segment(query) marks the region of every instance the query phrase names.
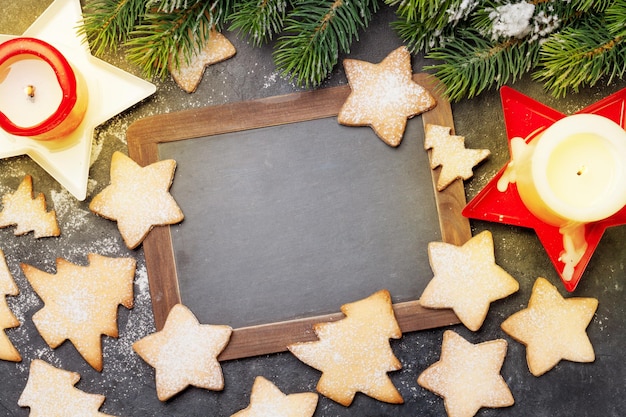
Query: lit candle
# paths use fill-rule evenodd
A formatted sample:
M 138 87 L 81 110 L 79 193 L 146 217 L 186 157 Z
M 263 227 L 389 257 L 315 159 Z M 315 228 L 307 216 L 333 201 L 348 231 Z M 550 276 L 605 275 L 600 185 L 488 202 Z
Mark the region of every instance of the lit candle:
M 559 120 L 536 136 L 528 138 L 515 138 L 511 140 L 512 159 L 498 183 L 498 190 L 505 191 L 509 183 L 516 183 L 520 198 L 531 213 L 547 224 L 558 227 L 563 237 L 564 249 L 560 260 L 565 264 L 564 277 L 568 278 L 588 247 L 585 239 L 585 224 L 605 219 L 616 213 L 626 205 L 626 131 L 610 119 L 594 114 L 576 114 Z
M 80 125 L 86 112 L 88 97 L 87 87 L 83 78 L 57 49 L 45 42 L 34 38 L 15 38 L 0 44 L 0 128 L 13 135 L 28 137 L 39 140 L 48 140 L 61 138 L 71 133 Z

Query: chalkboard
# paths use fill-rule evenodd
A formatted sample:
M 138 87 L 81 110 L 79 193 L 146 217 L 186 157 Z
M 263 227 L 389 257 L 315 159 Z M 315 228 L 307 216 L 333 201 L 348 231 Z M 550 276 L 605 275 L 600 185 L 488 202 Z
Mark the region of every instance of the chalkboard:
M 461 180 L 439 193 L 432 186 L 439 172 L 429 169 L 428 154 L 423 148 L 425 123 L 434 123 L 454 127 L 449 104 L 437 94 L 436 80 L 422 73 L 414 78 L 438 98 L 435 109 L 409 120 L 402 144 L 394 149 L 381 142 L 369 127 L 348 127 L 337 124 L 336 115 L 350 91 L 348 86 L 336 87 L 149 117 L 135 122 L 128 130 L 129 155 L 143 166 L 164 158 L 177 160 L 177 170 L 171 192 L 186 216 L 180 225 L 155 228 L 143 243 L 157 327 L 162 327 L 170 307 L 179 302 L 188 305 L 202 323 L 227 324 L 236 329 L 220 360 L 283 351 L 289 343 L 312 339 L 311 324 L 341 318 L 338 307 L 386 288 L 391 292 L 398 321 L 405 332 L 455 323 L 459 320 L 449 310 L 430 310 L 420 307 L 417 299 L 432 276 L 427 255 L 428 242 L 441 240 L 459 245 L 471 237 L 468 221 L 459 214 L 466 201 Z

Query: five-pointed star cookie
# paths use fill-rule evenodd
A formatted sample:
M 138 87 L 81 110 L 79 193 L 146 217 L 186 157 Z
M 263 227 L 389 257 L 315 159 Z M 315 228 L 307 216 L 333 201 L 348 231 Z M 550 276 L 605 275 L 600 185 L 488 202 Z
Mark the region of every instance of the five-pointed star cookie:
M 501 324 L 502 329 L 508 334 L 526 346 L 527 363 L 531 373 L 536 376 L 540 376 L 554 367 L 563 359 L 575 362 L 593 362 L 595 358 L 594 349 L 585 331 L 594 316 L 598 303 L 597 299 L 591 298 L 574 297 L 565 299 L 561 296 L 556 287 L 543 278 L 538 278 L 533 287 L 531 296 L 527 308 L 513 314 Z
M 80 379 L 80 375 L 75 372 L 71 372 L 59 369 L 39 359 L 35 359 L 31 363 L 27 384 L 18 401 L 18 406 L 30 408 L 30 417 L 66 417 L 70 416 L 93 417 L 112 417 L 98 411 L 106 399 L 103 395 L 85 393 L 74 386 Z
M 314 393 L 298 393 L 286 395 L 281 392 L 275 385 L 263 377 L 259 376 L 255 380 L 253 385 L 250 399 L 250 403 L 248 407 L 230 416 L 233 417 L 312 417 L 317 406 L 318 399 L 318 395 Z
M 173 178 L 176 165 L 175 160 L 164 160 L 142 167 L 121 152 L 115 152 L 112 157 L 111 168 L 111 184 L 94 197 L 89 206 L 91 211 L 105 218 L 116 221 L 121 235 L 128 248 L 133 249 L 139 245 L 154 226 L 174 224 L 182 221 L 184 217 L 182 212 L 169 191 Z
M 22 270 L 32 287 L 45 304 L 43 308 L 36 312 L 32 319 L 38 331 L 51 348 L 56 348 L 66 340 L 70 340 L 77 350 L 94 369 L 101 371 L 103 366 L 101 336 L 118 337 L 117 316 L 118 306 L 122 305 L 129 309 L 133 307 L 134 280 L 136 261 L 131 258 L 110 258 L 95 254 L 88 254 L 88 266 L 75 265 L 63 259 L 57 259 L 57 274 L 51 274 L 26 264 L 22 264 Z
M 4 360 L 17 362 L 21 361 L 21 356 L 4 331 L 5 329 L 17 327 L 20 323 L 8 306 L 5 296 L 10 295 L 15 296 L 19 294 L 19 290 L 12 277 L 2 250 L 0 250 L 0 359 Z
M 430 92 L 412 80 L 411 57 L 407 47 L 400 47 L 392 52 L 382 61 L 378 64 L 352 59 L 345 59 L 343 63 L 351 90 L 350 94 L 340 110 L 337 121 L 341 124 L 351 126 L 371 126 L 375 132 L 384 142 L 393 147 L 398 146 L 402 139 L 406 125 L 407 119 L 430 109 L 437 104 Z
M 418 377 L 418 384 L 442 397 L 449 417 L 472 417 L 483 407 L 497 408 L 510 406 L 514 404 L 514 399 L 506 383 L 499 373 L 506 355 L 507 347 L 507 340 L 500 339 L 488 341 L 474 345 L 451 330 L 444 331 L 440 360 L 429 367 Z
M 229 326 L 200 324 L 191 311 L 181 304 L 177 304 L 171 309 L 163 329 L 144 338 L 134 343 L 133 348 L 148 364 L 155 368 L 157 397 L 164 402 L 189 386 L 193 386 L 210 390 L 218 391 L 223 389 L 224 383 L 221 367 L 217 358 L 228 343 L 232 330 Z
M 452 308 L 463 324 L 469 329 L 475 331 L 481 327 L 488 312 L 491 302 L 505 297 L 515 292 L 520 288 L 518 282 L 499 266 L 495 262 L 494 249 L 492 237 L 490 231 L 484 231 L 469 240 L 461 247 L 442 242 L 431 242 L 428 246 L 428 253 L 431 266 L 434 272 L 434 276 L 428 284 L 420 298 L 420 304 L 425 307 L 434 308 Z
M 489 149 L 465 149 L 464 136 L 450 135 L 451 127 L 428 124 L 425 128 L 425 137 L 424 148 L 427 150 L 432 149 L 430 156 L 430 160 L 431 170 L 441 166 L 441 169 L 437 183 L 437 190 L 441 191 L 454 181 L 459 178 L 466 180 L 473 176 L 473 167 L 490 155 Z
M 189 93 L 194 92 L 201 80 L 206 67 L 213 64 L 223 61 L 235 55 L 236 49 L 228 39 L 216 30 L 211 30 L 208 41 L 202 49 L 191 56 L 188 61 L 181 57 L 178 64 L 170 59 L 168 68 L 175 82 L 184 90 Z
M 351 404 L 357 391 L 381 401 L 398 404 L 404 401 L 386 372 L 401 369 L 401 364 L 394 354 L 389 343 L 390 338 L 398 339 L 403 335 L 395 318 L 389 292 L 384 289 L 364 299 L 344 305 L 340 308 L 346 317 L 339 321 L 317 324 L 312 328 L 320 340 L 298 343 L 287 346 L 289 350 L 299 359 L 310 366 L 321 371 L 322 375 L 317 385 L 317 390 L 323 395 L 343 405 L 347 406 Z
M 4 195 L 2 199 L 3 208 L 0 212 L 0 228 L 11 226 L 17 226 L 14 232 L 15 235 L 23 235 L 33 230 L 35 238 L 59 236 L 60 232 L 58 225 L 55 211 L 47 211 L 45 197 L 41 192 L 33 199 L 32 182 L 32 177 L 27 174 L 15 192 Z

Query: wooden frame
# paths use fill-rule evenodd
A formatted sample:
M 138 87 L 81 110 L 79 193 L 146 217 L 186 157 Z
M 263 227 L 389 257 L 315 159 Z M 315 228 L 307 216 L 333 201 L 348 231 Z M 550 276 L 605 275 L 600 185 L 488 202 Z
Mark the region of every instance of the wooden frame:
M 154 116 L 139 120 L 130 126 L 127 133 L 129 156 L 144 167 L 159 160 L 158 145 L 162 143 L 215 135 L 336 116 L 350 93 L 349 85 L 267 98 Z M 218 359 L 223 360 L 254 356 L 284 351 L 288 345 L 296 342 L 316 340 L 311 328 L 313 324 L 341 319 L 342 312 L 324 315 L 234 329 L 230 342 Z M 181 302 L 170 227 L 154 227 L 143 243 L 156 327 L 161 330 L 172 306 Z M 439 174 L 439 169 L 431 171 L 442 241 L 460 246 L 472 237 L 469 222 L 461 213 L 466 203 L 464 188 L 462 180 L 457 180 L 440 193 L 434 186 Z M 417 300 L 393 304 L 396 317 L 403 332 L 415 331 L 458 323 L 458 319 L 450 309 L 435 310 L 422 308 Z M 427 74 L 414 74 L 414 80 L 429 90 L 437 99 L 437 107 L 421 115 L 424 124 L 438 124 L 454 128 L 450 103 L 439 95 L 438 80 Z

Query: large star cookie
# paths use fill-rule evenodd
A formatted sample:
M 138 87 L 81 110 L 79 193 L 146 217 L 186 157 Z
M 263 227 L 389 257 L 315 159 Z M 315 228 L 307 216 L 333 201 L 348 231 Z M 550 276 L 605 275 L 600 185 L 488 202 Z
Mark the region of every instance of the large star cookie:
M 452 244 L 441 242 L 431 242 L 428 246 L 428 256 L 435 275 L 428 284 L 420 298 L 420 304 L 425 307 L 432 308 L 452 308 L 463 324 L 469 329 L 475 331 L 481 327 L 488 312 L 491 302 L 505 297 L 515 292 L 520 288 L 517 281 L 499 266 L 495 262 L 494 250 L 492 236 L 489 231 L 483 231 L 459 247 Z
M 506 355 L 507 347 L 506 340 L 501 339 L 484 342 L 475 345 L 469 342 L 451 330 L 444 331 L 440 360 L 429 367 L 418 377 L 418 384 L 442 397 L 449 417 L 472 417 L 483 407 L 497 408 L 510 406 L 514 404 L 514 399 L 506 383 L 499 373 Z
M 176 164 L 175 160 L 164 160 L 142 167 L 121 152 L 115 152 L 112 157 L 111 168 L 111 184 L 94 197 L 89 206 L 91 211 L 105 218 L 116 221 L 121 235 L 128 248 L 133 249 L 139 245 L 154 226 L 174 224 L 183 220 L 184 216 L 174 199 L 169 192 L 173 179 Z
M 17 327 L 20 323 L 8 306 L 5 296 L 10 295 L 15 296 L 19 294 L 19 290 L 12 277 L 2 250 L 0 250 L 0 359 L 4 360 L 17 362 L 21 361 L 21 355 L 13 345 L 4 331 L 5 329 Z
M 501 324 L 502 329 L 515 339 L 526 346 L 527 363 L 531 373 L 536 376 L 540 376 L 554 367 L 563 359 L 576 362 L 593 362 L 595 358 L 594 349 L 587 335 L 586 330 L 596 311 L 598 304 L 597 299 L 589 298 L 575 297 L 564 299 L 553 285 L 543 278 L 538 278 L 533 287 L 528 307 L 512 315 Z
M 343 63 L 351 90 L 350 94 L 340 110 L 337 121 L 341 124 L 351 126 L 371 126 L 375 132 L 384 142 L 393 147 L 398 146 L 402 139 L 406 125 L 407 119 L 430 109 L 437 104 L 430 92 L 412 80 L 411 57 L 407 47 L 400 47 L 392 52 L 382 61 L 378 64 L 352 59 L 345 59 Z
M 47 211 L 45 197 L 41 192 L 33 199 L 32 177 L 27 175 L 14 193 L 7 194 L 3 196 L 2 201 L 3 208 L 0 212 L 0 228 L 11 226 L 17 226 L 14 232 L 15 235 L 23 235 L 33 231 L 35 238 L 59 236 L 60 232 L 58 225 L 55 211 Z
M 223 61 L 235 55 L 236 49 L 228 39 L 216 30 L 212 30 L 210 34 L 207 42 L 202 49 L 193 54 L 187 62 L 183 56 L 177 64 L 174 60 L 170 59 L 168 68 L 175 82 L 186 92 L 191 93 L 195 91 L 201 80 L 207 66 Z
M 430 157 L 430 162 L 431 170 L 441 166 L 441 170 L 437 183 L 437 190 L 441 191 L 458 178 L 466 180 L 473 176 L 473 167 L 490 155 L 489 149 L 469 149 L 465 148 L 464 137 L 450 134 L 451 127 L 428 124 L 425 128 L 425 139 L 424 148 L 427 150 L 432 149 Z
M 144 338 L 134 343 L 133 348 L 148 364 L 155 368 L 157 396 L 162 401 L 166 401 L 189 386 L 193 386 L 217 391 L 223 389 L 224 381 L 220 365 L 217 357 L 226 346 L 230 338 L 232 330 L 229 326 L 200 324 L 191 311 L 181 304 L 177 304 L 171 309 L 163 329 Z
M 255 380 L 253 385 L 250 399 L 250 403 L 248 407 L 230 416 L 233 417 L 312 417 L 317 406 L 318 399 L 318 395 L 314 393 L 298 393 L 286 395 L 281 392 L 275 385 L 263 377 L 259 376 Z
M 364 299 L 340 307 L 346 318 L 335 322 L 319 323 L 312 327 L 319 340 L 293 344 L 287 347 L 301 361 L 323 373 L 316 387 L 320 393 L 341 404 L 347 406 L 351 404 L 356 392 L 361 392 L 378 400 L 391 403 L 402 403 L 403 399 L 386 373 L 400 369 L 402 365 L 394 355 L 389 342 L 390 338 L 399 339 L 402 334 L 394 315 L 389 292 L 384 289 Z
M 34 359 L 31 364 L 27 384 L 18 401 L 18 405 L 22 407 L 30 407 L 30 417 L 66 417 L 70 416 L 93 417 L 107 417 L 108 415 L 98 411 L 106 399 L 103 395 L 85 393 L 74 386 L 80 379 L 80 375 L 75 372 L 71 372 L 59 369 L 39 359 Z
M 38 331 L 51 348 L 56 348 L 66 340 L 70 341 L 87 362 L 96 370 L 101 371 L 103 367 L 101 336 L 118 337 L 117 316 L 118 306 L 122 305 L 129 309 L 133 307 L 133 285 L 136 263 L 133 258 L 110 258 L 95 254 L 88 254 L 88 266 L 75 265 L 63 259 L 57 259 L 56 275 L 48 273 L 26 264 L 22 264 L 22 270 L 32 287 L 46 305 L 34 314 L 32 319 Z

